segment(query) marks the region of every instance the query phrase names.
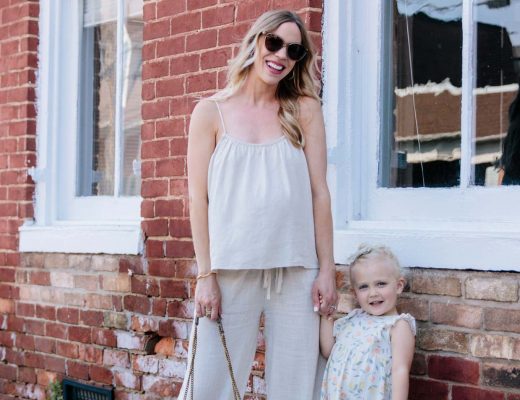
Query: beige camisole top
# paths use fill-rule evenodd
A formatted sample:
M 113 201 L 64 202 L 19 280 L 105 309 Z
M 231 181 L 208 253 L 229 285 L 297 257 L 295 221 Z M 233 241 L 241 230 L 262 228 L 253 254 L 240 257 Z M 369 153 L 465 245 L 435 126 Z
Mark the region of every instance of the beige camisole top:
M 208 219 L 211 266 L 212 270 L 227 269 L 266 269 L 298 266 L 308 268 L 318 268 L 315 240 L 312 199 L 309 173 L 306 159 L 303 149 L 294 147 L 285 136 L 266 143 L 256 144 L 243 141 L 229 134 L 226 130 L 223 116 L 217 102 L 215 102 L 221 119 L 223 134 L 210 159 L 208 175 Z

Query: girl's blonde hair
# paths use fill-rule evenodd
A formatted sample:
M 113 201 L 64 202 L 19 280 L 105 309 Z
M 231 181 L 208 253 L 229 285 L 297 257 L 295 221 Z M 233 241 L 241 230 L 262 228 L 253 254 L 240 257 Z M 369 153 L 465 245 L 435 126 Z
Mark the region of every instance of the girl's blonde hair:
M 395 255 L 388 247 L 381 245 L 375 245 L 361 244 L 356 252 L 351 255 L 348 260 L 346 265 L 350 266 L 350 280 L 352 283 L 352 273 L 353 267 L 362 261 L 373 258 L 382 258 L 390 261 L 392 265 L 394 265 L 396 273 L 399 277 L 402 275 L 400 263 Z
M 283 134 L 297 147 L 304 147 L 304 139 L 298 118 L 299 114 L 299 97 L 305 96 L 313 98 L 319 101 L 319 83 L 317 77 L 317 64 L 315 51 L 309 35 L 302 21 L 298 15 L 290 11 L 284 10 L 276 10 L 267 12 L 260 16 L 251 27 L 243 39 L 236 57 L 230 60 L 227 75 L 227 86 L 220 92 L 212 97 L 218 100 L 225 100 L 237 92 L 243 85 L 255 60 L 258 40 L 262 34 L 275 31 L 282 24 L 288 22 L 295 23 L 299 28 L 302 39 L 302 44 L 307 50 L 305 57 L 294 65 L 293 71 L 284 78 L 278 85 L 276 92 L 276 97 L 280 104 L 278 115 Z

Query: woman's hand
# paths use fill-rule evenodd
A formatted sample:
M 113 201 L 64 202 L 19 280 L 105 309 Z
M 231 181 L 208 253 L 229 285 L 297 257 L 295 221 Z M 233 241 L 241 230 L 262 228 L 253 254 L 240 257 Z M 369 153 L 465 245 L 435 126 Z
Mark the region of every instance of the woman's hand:
M 319 311 L 319 314 L 327 318 L 331 317 L 336 311 L 338 298 L 336 290 L 335 268 L 322 268 L 313 284 L 312 293 L 313 302 L 315 311 Z
M 215 321 L 218 319 L 221 314 L 221 295 L 219 286 L 215 274 L 213 273 L 208 276 L 198 279 L 195 291 L 195 302 L 196 316 L 201 317 L 207 317 Z

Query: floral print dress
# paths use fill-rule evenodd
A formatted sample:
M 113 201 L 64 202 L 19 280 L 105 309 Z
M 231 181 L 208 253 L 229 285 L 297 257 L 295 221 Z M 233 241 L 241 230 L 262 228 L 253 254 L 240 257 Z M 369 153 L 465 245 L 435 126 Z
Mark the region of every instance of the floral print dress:
M 406 320 L 409 324 L 414 336 L 416 332 L 415 321 L 411 315 L 405 314 L 386 316 L 373 316 L 360 309 L 356 309 L 344 317 L 339 319 L 334 323 L 333 334 L 336 340 L 326 365 L 321 392 L 321 400 L 387 400 L 391 400 L 391 374 L 392 360 L 390 334 L 391 327 L 400 319 Z

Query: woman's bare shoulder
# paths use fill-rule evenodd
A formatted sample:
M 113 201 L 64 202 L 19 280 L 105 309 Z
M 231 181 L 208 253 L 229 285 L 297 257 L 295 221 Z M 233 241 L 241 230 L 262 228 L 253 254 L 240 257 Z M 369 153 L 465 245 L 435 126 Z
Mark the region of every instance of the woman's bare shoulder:
M 318 99 L 308 96 L 303 96 L 299 98 L 298 102 L 300 109 L 301 114 L 305 114 L 319 111 L 321 112 L 321 103 Z
M 195 106 L 191 115 L 190 130 L 191 131 L 195 130 L 193 129 L 199 130 L 215 132 L 218 128 L 218 123 L 219 119 L 217 105 L 216 107 L 215 101 L 210 98 L 204 98 L 197 102 Z
M 203 98 L 197 102 L 194 108 L 192 113 L 192 117 L 200 117 L 209 116 L 211 117 L 218 116 L 218 112 L 217 108 L 216 101 L 210 98 Z
M 310 136 L 314 136 L 321 137 L 323 133 L 323 121 L 321 103 L 319 100 L 308 96 L 302 96 L 299 100 L 299 112 L 298 119 L 306 139 Z

